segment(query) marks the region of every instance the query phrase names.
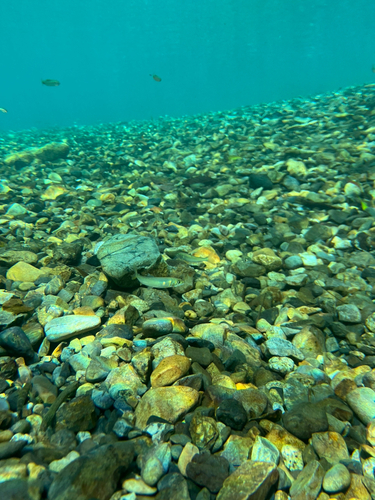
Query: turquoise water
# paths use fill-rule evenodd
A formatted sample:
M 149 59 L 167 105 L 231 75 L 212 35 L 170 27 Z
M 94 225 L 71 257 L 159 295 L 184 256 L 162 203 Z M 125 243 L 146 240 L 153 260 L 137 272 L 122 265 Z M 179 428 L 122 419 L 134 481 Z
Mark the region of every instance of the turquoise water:
M 79 125 L 156 118 L 167 115 L 176 117 L 220 110 L 226 110 L 246 105 L 320 93 L 375 81 L 372 66 L 375 62 L 375 9 L 373 0 L 186 0 L 63 0 L 18 0 L 14 2 L 3 0 L 0 7 L 1 28 L 0 33 L 1 59 L 0 106 L 9 112 L 0 114 L 0 130 L 12 130 Z M 48 88 L 41 83 L 41 79 L 58 79 L 62 85 Z M 159 75 L 161 82 L 155 81 L 149 74 Z

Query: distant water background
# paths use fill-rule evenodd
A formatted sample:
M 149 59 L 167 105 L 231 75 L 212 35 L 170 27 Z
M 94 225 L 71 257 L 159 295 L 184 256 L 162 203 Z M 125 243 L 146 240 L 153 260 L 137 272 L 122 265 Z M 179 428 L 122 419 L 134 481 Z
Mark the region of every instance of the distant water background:
M 375 0 L 14 0 L 0 0 L 0 106 L 9 110 L 7 115 L 0 113 L 0 130 L 14 130 L 149 119 L 167 115 L 175 117 L 235 108 L 240 106 L 332 91 L 342 87 L 375 81 L 375 75 L 371 69 L 375 62 Z M 41 79 L 58 79 L 62 85 L 51 88 L 41 85 Z M 160 83 L 153 80 L 150 74 L 156 74 L 163 79 Z

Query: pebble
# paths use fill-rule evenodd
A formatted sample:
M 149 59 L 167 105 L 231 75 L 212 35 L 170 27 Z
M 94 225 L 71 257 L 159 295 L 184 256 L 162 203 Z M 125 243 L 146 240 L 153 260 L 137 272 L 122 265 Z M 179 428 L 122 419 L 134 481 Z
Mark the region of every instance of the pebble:
M 217 500 L 248 500 L 252 498 L 257 499 L 261 499 L 266 498 L 271 488 L 276 482 L 278 478 L 278 472 L 275 465 L 267 462 L 258 462 L 249 460 L 238 467 L 224 482 L 223 486 L 217 496 Z
M 375 415 L 375 391 L 368 387 L 360 387 L 353 390 L 346 395 L 346 401 L 350 407 L 355 413 L 360 420 L 366 425 L 371 422 Z
M 186 413 L 198 402 L 199 394 L 196 390 L 189 387 L 179 386 L 173 386 L 171 387 L 160 387 L 151 389 L 143 395 L 135 410 L 136 420 L 136 425 L 141 429 L 145 428 L 148 420 L 152 415 L 160 417 L 174 424 L 180 416 Z
M 161 360 L 161 361 L 152 373 L 150 378 L 152 387 L 161 387 L 173 384 L 177 380 L 185 375 L 188 371 L 191 363 L 188 357 L 177 355 L 168 356 Z
M 323 488 L 327 493 L 332 494 L 341 492 L 346 490 L 350 486 L 351 480 L 351 476 L 347 468 L 343 464 L 339 463 L 329 469 L 326 473 L 323 480 Z
M 86 316 L 74 315 L 68 315 L 62 317 L 54 318 L 47 323 L 44 328 L 45 334 L 48 340 L 52 342 L 58 342 L 89 331 L 100 325 L 101 321 L 99 317 L 95 315 Z

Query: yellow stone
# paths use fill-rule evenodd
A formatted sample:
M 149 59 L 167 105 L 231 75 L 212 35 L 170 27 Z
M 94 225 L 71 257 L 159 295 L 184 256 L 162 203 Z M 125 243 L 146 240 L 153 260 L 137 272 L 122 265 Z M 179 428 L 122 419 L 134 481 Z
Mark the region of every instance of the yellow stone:
M 190 359 L 184 356 L 178 355 L 174 355 L 166 357 L 162 360 L 156 368 L 151 375 L 151 387 L 163 387 L 171 384 L 183 376 L 188 372 L 191 363 Z
M 75 308 L 73 311 L 74 315 L 82 315 L 86 316 L 95 315 L 95 313 L 93 309 L 91 307 L 87 306 L 83 306 L 81 307 Z
M 52 185 L 51 184 L 41 196 L 41 199 L 46 200 L 54 200 L 58 198 L 60 196 L 68 192 L 68 190 L 62 186 Z
M 179 418 L 190 410 L 198 403 L 199 397 L 199 392 L 190 387 L 184 386 L 173 386 L 169 387 L 164 387 L 152 388 L 145 393 L 135 409 L 136 421 L 136 426 L 142 430 L 146 427 L 148 419 L 152 415 L 160 417 L 174 424 Z
M 43 272 L 39 269 L 25 262 L 21 261 L 11 267 L 7 272 L 6 277 L 13 281 L 30 282 L 34 282 L 43 275 Z

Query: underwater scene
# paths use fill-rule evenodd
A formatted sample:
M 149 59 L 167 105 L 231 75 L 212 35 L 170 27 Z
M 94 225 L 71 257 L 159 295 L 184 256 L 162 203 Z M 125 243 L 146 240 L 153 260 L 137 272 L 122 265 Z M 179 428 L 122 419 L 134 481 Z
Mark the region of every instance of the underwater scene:
M 375 6 L 371 0 L 210 0 L 38 1 L 19 1 L 0 5 L 2 62 L 0 81 L 0 499 L 9 500 L 375 500 Z

